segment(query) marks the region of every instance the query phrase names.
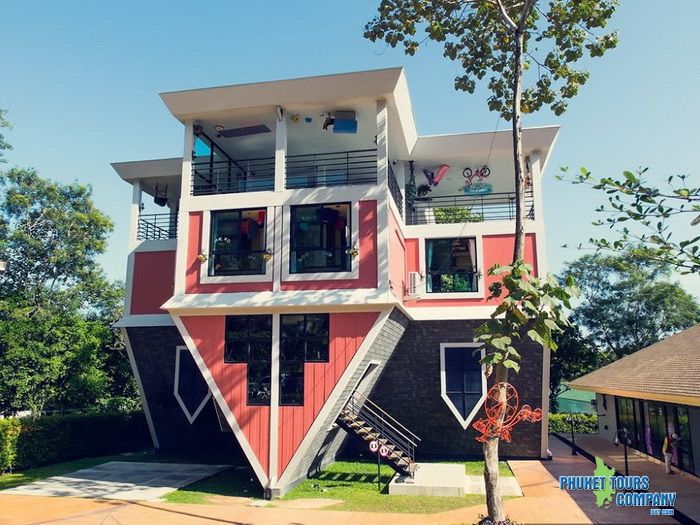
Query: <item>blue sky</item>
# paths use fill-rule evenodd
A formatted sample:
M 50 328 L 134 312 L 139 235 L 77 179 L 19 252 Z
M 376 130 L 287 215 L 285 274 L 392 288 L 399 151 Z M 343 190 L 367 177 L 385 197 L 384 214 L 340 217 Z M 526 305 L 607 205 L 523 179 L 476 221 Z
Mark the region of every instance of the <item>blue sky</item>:
M 218 2 L 213 0 L 204 5 L 172 0 L 104 2 L 65 0 L 60 2 L 0 0 L 0 107 L 8 109 L 15 128 L 6 135 L 15 148 L 8 156 L 11 165 L 35 166 L 42 175 L 65 181 L 77 180 L 93 184 L 97 205 L 117 223 L 108 251 L 102 261 L 110 277 L 123 279 L 125 269 L 130 189 L 111 169 L 109 162 L 181 155 L 182 129 L 161 102 L 157 94 L 163 91 L 405 65 L 420 134 L 491 130 L 497 117 L 486 109 L 486 90 L 470 95 L 453 91 L 453 79 L 459 68 L 442 58 L 438 45 L 429 46 L 413 58 L 362 39 L 362 26 L 374 13 L 379 0 Z M 696 23 L 700 18 L 700 1 L 674 0 L 672 10 L 649 0 L 624 0 L 611 25 L 621 33 L 621 45 L 604 58 L 585 63 L 592 77 L 562 118 L 545 111 L 525 118 L 525 125 L 559 124 L 563 127 L 546 176 L 544 191 L 550 270 L 559 271 L 564 263 L 580 253 L 560 246 L 585 242 L 597 229 L 590 225 L 601 194 L 554 180 L 560 166 L 587 167 L 600 176 L 648 165 L 652 177 L 662 180 L 672 173 L 689 173 L 698 181 L 699 111 L 694 89 L 700 84 Z M 683 278 L 687 288 L 700 297 L 700 277 Z

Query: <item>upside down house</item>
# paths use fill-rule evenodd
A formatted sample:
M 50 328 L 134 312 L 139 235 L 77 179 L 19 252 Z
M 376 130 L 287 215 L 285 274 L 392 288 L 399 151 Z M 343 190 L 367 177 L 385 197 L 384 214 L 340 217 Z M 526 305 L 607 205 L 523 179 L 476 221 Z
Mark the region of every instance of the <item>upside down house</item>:
M 482 350 L 473 341 L 475 328 L 488 318 L 497 303 L 489 298 L 490 266 L 510 262 L 514 241 L 514 197 L 512 147 L 510 131 L 418 136 L 403 68 L 388 69 L 163 93 L 160 98 L 183 127 L 182 157 L 114 163 L 114 170 L 133 187 L 125 314 L 120 322 L 156 449 L 212 449 L 230 447 L 243 452 L 268 496 L 277 496 L 334 458 L 344 440 L 379 440 L 396 471 L 410 474 L 416 458 L 478 455 L 481 449 L 471 424 L 483 404 L 488 385 L 479 362 Z M 523 345 L 524 365 L 513 381 L 524 403 L 543 408 L 544 421 L 520 427 L 502 450 L 507 457 L 546 457 L 549 354 L 535 345 Z M 546 271 L 541 190 L 542 176 L 559 128 L 542 127 L 523 130 L 527 161 L 526 220 L 526 258 L 539 274 Z

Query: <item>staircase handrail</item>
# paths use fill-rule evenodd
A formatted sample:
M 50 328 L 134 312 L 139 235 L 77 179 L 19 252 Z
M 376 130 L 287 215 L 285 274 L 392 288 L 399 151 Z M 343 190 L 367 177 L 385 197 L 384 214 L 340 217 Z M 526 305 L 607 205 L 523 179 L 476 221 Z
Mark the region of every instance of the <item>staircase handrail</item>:
M 385 423 L 390 426 L 400 434 L 409 434 L 414 440 L 410 440 L 414 446 L 418 446 L 416 442 L 420 442 L 421 439 L 375 403 L 358 391 L 354 391 L 351 398 L 357 397 L 361 406 L 368 404 L 376 409 L 371 411 L 376 415 L 384 419 L 388 419 L 391 421 Z

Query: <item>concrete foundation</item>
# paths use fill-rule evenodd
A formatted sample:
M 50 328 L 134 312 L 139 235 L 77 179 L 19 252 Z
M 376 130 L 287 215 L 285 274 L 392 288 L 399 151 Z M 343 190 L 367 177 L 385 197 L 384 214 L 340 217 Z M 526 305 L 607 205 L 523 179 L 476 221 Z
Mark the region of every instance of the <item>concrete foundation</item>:
M 388 488 L 389 495 L 435 496 L 462 497 L 466 494 L 485 494 L 484 476 L 466 475 L 463 464 L 428 463 L 417 463 L 414 477 L 396 475 L 391 481 Z M 522 496 L 522 492 L 515 477 L 501 477 L 499 481 L 502 496 Z

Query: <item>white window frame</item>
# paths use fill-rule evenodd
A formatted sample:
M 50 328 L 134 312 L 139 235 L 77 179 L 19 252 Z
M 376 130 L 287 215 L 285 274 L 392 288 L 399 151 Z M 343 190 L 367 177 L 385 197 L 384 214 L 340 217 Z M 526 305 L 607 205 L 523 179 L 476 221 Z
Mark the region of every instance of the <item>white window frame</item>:
M 419 238 L 419 270 L 422 277 L 419 289 L 419 297 L 422 299 L 463 299 L 486 298 L 483 255 L 483 236 L 480 234 L 462 234 L 458 235 L 450 234 L 439 234 Z M 426 244 L 426 240 L 445 239 L 448 238 L 475 238 L 477 255 L 476 259 L 478 276 L 478 291 L 474 292 L 455 292 L 427 293 L 427 287 Z
M 202 218 L 202 252 L 207 255 L 207 260 L 200 265 L 200 284 L 236 283 L 267 282 L 271 282 L 273 278 L 273 269 L 274 265 L 272 259 L 266 262 L 265 274 L 230 276 L 209 276 L 208 273 L 210 253 L 211 213 L 214 212 L 247 210 L 255 208 L 248 206 L 244 208 L 233 207 L 213 210 L 204 210 Z M 270 206 L 261 206 L 266 212 L 266 249 L 272 254 L 272 250 L 274 231 L 274 207 Z
M 468 348 L 480 351 L 482 359 L 485 355 L 485 349 L 483 344 L 460 342 L 456 343 L 440 343 L 440 375 L 441 397 L 465 431 L 480 409 L 486 398 L 487 392 L 487 382 L 485 374 L 485 366 L 481 364 L 481 377 L 482 383 L 481 387 L 482 395 L 469 415 L 465 419 L 449 398 L 446 391 L 445 348 Z
M 185 351 L 190 352 L 187 346 L 183 345 L 176 346 L 175 363 L 174 386 L 174 395 L 177 401 L 190 424 L 194 422 L 212 396 L 210 388 L 202 401 L 195 411 L 191 415 L 179 392 L 179 382 L 180 360 L 181 352 Z
M 362 255 L 362 252 L 356 257 L 351 257 L 351 270 L 338 272 L 294 273 L 290 273 L 291 235 L 291 206 L 324 205 L 343 204 L 349 202 L 341 200 L 330 202 L 301 202 L 290 205 L 284 205 L 283 210 L 282 249 L 282 281 L 309 281 L 332 280 L 354 280 L 359 278 L 359 261 Z M 350 205 L 350 236 L 351 238 L 350 247 L 356 247 L 360 250 L 359 239 L 359 201 L 349 201 Z

